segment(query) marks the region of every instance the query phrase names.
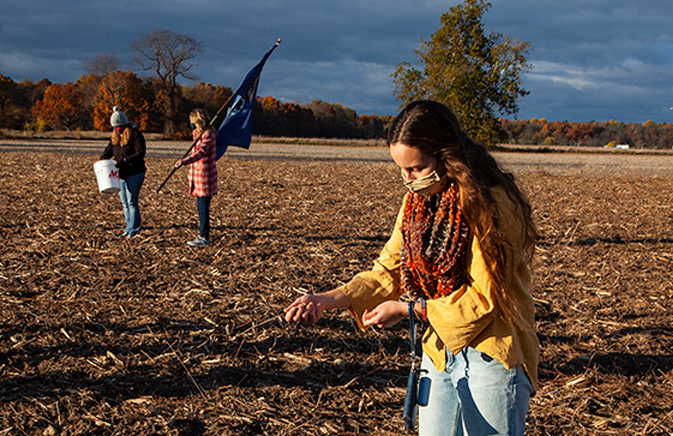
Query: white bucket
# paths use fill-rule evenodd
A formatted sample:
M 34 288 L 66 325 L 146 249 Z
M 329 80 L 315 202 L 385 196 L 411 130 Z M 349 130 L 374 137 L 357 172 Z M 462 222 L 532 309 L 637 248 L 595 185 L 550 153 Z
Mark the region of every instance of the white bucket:
M 118 169 L 115 166 L 115 160 L 99 160 L 94 165 L 94 170 L 96 174 L 99 190 L 102 194 L 115 194 L 119 192 L 121 188 Z

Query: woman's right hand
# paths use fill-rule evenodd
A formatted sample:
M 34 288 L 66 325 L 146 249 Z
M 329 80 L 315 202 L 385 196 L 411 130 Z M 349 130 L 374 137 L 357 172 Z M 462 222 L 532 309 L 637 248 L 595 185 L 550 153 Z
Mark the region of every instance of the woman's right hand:
M 380 328 L 387 328 L 392 326 L 403 319 L 408 316 L 407 304 L 399 301 L 394 301 L 384 301 L 372 310 L 365 310 L 362 317 L 363 325 L 366 326 L 376 326 Z

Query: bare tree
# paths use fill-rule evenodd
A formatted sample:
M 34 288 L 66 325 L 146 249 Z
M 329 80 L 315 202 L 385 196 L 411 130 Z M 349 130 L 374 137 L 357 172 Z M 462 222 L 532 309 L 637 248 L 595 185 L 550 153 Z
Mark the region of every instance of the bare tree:
M 84 99 L 87 106 L 93 107 L 98 102 L 102 102 L 109 106 L 110 112 L 115 105 L 123 108 L 122 96 L 124 90 L 120 88 L 119 84 L 113 84 L 110 79 L 110 73 L 118 71 L 120 63 L 116 55 L 107 52 L 95 56 L 91 59 L 83 61 L 83 70 L 95 79 L 88 82 L 83 88 Z M 102 93 L 98 92 L 101 85 L 104 86 L 106 92 Z
M 203 44 L 190 35 L 176 33 L 166 29 L 154 30 L 149 34 L 141 35 L 138 41 L 132 44 L 132 49 L 137 53 L 132 62 L 134 66 L 143 71 L 150 71 L 156 75 L 157 83 L 160 89 L 159 95 L 163 103 L 165 117 L 164 134 L 171 138 L 176 131 L 175 127 L 179 121 L 175 118 L 179 112 L 180 100 L 180 88 L 176 80 L 180 77 L 190 80 L 198 80 L 197 76 L 192 73 L 190 69 L 199 64 L 195 61 L 204 50 Z
M 92 59 L 83 61 L 83 69 L 89 74 L 102 78 L 106 77 L 111 72 L 119 70 L 119 61 L 116 55 L 106 52 L 102 54 L 94 56 Z

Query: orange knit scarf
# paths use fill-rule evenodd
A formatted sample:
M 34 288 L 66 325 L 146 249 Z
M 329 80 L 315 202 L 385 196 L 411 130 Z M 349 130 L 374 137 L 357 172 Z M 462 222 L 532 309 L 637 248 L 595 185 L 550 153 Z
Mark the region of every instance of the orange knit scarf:
M 456 188 L 453 184 L 446 189 L 430 198 L 417 194 L 410 194 L 404 208 L 402 225 L 403 247 L 401 251 L 401 289 L 414 297 L 420 297 L 432 299 L 446 296 L 467 282 L 468 227 L 458 205 Z

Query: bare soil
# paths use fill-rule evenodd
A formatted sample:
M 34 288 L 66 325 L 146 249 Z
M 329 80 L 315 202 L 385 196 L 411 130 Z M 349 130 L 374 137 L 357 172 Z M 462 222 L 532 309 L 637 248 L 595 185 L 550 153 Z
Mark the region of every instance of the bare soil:
M 403 193 L 397 169 L 390 163 L 294 159 L 241 159 L 226 156 L 218 162 L 221 188 L 212 205 L 212 247 L 200 250 L 184 244 L 196 236 L 198 223 L 194 199 L 186 195 L 185 171 L 178 172 L 157 195 L 156 189 L 170 170 L 174 157 L 149 157 L 149 171 L 141 196 L 143 229 L 139 236 L 122 240 L 123 218 L 118 197 L 99 195 L 92 167 L 96 156 L 79 153 L 2 151 L 0 175 L 0 435 L 403 435 L 402 408 L 409 365 L 408 334 L 404 324 L 389 330 L 360 332 L 345 311 L 331 312 L 315 326 L 290 325 L 281 320 L 282 309 L 301 293 L 328 290 L 369 267 L 390 234 Z M 535 269 L 536 322 L 541 345 L 540 386 L 528 414 L 528 435 L 673 435 L 673 229 L 673 177 L 662 175 L 626 175 L 618 170 L 592 174 L 588 163 L 579 174 L 558 174 L 541 166 L 512 168 L 530 198 L 540 232 Z

